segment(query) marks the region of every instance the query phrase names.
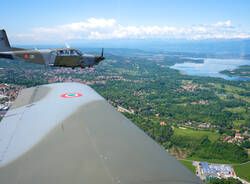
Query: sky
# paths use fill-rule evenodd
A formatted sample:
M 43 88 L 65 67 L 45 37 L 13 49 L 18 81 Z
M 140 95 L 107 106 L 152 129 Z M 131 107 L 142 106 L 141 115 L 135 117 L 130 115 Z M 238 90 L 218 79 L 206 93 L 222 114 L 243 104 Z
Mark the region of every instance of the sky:
M 250 15 L 250 0 L 72 0 L 68 1 L 64 0 L 1 0 L 0 23 L 0 27 L 6 30 L 11 42 L 23 44 L 44 43 L 56 43 L 69 42 L 77 40 L 138 39 L 189 39 L 193 40 L 212 39 L 250 39 L 250 23 L 249 19 Z

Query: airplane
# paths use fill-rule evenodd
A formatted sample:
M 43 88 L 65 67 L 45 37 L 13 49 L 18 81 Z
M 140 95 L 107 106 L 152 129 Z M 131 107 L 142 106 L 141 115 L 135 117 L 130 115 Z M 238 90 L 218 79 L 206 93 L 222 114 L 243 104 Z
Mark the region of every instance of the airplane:
M 21 60 L 26 62 L 44 65 L 54 67 L 70 67 L 73 69 L 77 67 L 83 68 L 87 67 L 91 67 L 95 65 L 100 64 L 98 63 L 106 58 L 103 55 L 103 48 L 102 51 L 101 56 L 90 55 L 88 54 L 84 54 L 80 51 L 74 48 L 61 48 L 55 49 L 31 50 L 19 48 L 11 47 L 5 30 L 3 29 L 4 30 L 0 30 L 0 58 L 4 58 L 16 60 Z

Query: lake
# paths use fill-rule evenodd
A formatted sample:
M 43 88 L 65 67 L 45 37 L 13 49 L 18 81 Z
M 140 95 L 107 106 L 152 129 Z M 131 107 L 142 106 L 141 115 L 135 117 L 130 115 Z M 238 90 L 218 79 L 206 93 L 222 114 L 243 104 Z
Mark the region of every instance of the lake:
M 202 76 L 217 77 L 223 78 L 227 80 L 250 80 L 249 78 L 237 77 L 232 77 L 222 74 L 218 73 L 221 71 L 226 70 L 232 70 L 242 65 L 250 65 L 250 60 L 236 59 L 218 59 L 206 58 L 205 60 L 204 58 L 204 63 L 193 63 L 187 62 L 179 64 L 176 64 L 170 67 L 171 68 L 179 70 L 184 71 L 185 74 L 190 75 Z

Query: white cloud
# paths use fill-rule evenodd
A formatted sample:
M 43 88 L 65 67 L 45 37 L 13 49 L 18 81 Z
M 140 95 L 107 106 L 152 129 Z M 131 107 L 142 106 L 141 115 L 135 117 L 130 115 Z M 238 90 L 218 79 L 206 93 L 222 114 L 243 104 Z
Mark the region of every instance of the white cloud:
M 81 22 L 77 22 L 69 24 L 60 25 L 52 27 L 40 27 L 31 29 L 30 33 L 24 34 L 15 35 L 15 38 L 22 39 L 28 39 L 36 41 L 45 42 L 62 42 L 70 40 L 83 39 L 128 39 L 138 38 L 142 39 L 153 38 L 163 38 L 161 39 L 170 38 L 198 39 L 221 38 L 225 39 L 238 38 L 250 38 L 250 33 L 243 31 L 238 27 L 234 26 L 230 20 L 224 21 L 220 21 L 214 24 L 210 24 L 196 25 L 188 27 L 181 27 L 159 26 L 155 25 L 149 26 L 124 26 L 120 24 L 114 19 L 95 18 L 91 18 L 86 21 Z
M 213 25 L 213 26 L 218 27 L 228 27 L 232 26 L 231 20 L 226 20 L 228 21 L 222 22 L 220 21 Z

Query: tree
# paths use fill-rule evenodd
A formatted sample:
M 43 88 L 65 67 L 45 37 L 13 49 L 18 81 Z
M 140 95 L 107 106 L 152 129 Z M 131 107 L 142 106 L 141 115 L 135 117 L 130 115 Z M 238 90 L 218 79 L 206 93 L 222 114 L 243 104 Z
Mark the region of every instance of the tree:
M 228 179 L 222 178 L 223 179 L 216 178 L 214 179 L 213 179 L 207 182 L 209 184 L 242 184 L 242 182 L 240 180 L 232 178 L 226 178 Z
M 167 141 L 169 141 L 174 132 L 173 133 L 173 128 L 172 130 L 171 126 L 167 125 L 163 126 L 160 126 L 160 131 L 159 129 L 160 133 L 158 137 L 157 136 L 157 141 L 158 141 L 162 144 Z
M 241 146 L 245 148 L 250 149 L 250 141 L 247 141 L 243 142 Z

